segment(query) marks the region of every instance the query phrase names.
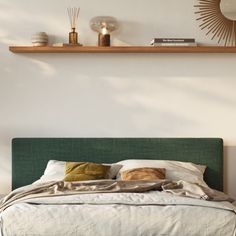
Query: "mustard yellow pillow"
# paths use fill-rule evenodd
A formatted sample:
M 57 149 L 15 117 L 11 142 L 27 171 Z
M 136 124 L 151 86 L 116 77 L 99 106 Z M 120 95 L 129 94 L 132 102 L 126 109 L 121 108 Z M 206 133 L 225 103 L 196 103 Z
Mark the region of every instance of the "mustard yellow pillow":
M 65 165 L 65 174 L 64 181 L 69 182 L 79 181 L 90 180 L 96 180 L 103 179 L 107 178 L 109 170 L 110 170 L 110 166 L 107 166 L 100 164 L 85 162 L 67 162 Z
M 150 168 L 146 167 L 144 168 L 137 168 L 129 170 L 122 172 L 121 173 L 121 179 L 124 180 L 150 180 L 165 179 L 165 172 L 166 170 L 162 168 Z

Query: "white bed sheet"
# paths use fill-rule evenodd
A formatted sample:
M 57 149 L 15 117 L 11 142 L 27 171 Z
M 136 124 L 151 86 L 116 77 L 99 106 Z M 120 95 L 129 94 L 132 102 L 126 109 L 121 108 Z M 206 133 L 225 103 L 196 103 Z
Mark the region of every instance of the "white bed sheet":
M 153 191 L 146 193 L 111 193 L 85 194 L 31 199 L 15 204 L 7 209 L 0 215 L 1 223 L 1 232 L 2 236 L 31 236 L 35 235 L 40 236 L 107 236 L 162 236 L 166 235 L 171 236 L 216 236 L 220 235 L 229 236 L 235 236 L 236 218 L 236 208 L 231 204 L 227 202 L 214 202 L 182 197 L 174 196 L 168 193 Z

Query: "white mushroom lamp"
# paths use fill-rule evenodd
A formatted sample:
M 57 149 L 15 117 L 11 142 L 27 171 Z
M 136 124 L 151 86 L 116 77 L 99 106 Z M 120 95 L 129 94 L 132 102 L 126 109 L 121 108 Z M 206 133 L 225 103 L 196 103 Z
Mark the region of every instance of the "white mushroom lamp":
M 99 33 L 98 38 L 98 46 L 107 47 L 111 46 L 110 45 L 110 33 L 118 29 L 118 24 L 117 20 L 113 17 L 107 16 L 99 16 L 91 19 L 90 24 L 91 29 Z

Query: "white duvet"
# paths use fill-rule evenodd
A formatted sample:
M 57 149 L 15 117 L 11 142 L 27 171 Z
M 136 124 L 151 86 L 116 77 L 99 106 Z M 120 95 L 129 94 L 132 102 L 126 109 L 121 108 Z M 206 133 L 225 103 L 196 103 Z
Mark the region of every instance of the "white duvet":
M 193 236 L 235 236 L 236 220 L 235 208 L 230 202 L 217 202 L 207 201 L 184 197 L 175 196 L 169 193 L 154 191 L 144 193 L 101 193 L 46 197 L 40 198 L 28 199 L 10 206 L 0 214 L 2 236 L 24 236 L 28 235 L 33 236 L 108 236 Z

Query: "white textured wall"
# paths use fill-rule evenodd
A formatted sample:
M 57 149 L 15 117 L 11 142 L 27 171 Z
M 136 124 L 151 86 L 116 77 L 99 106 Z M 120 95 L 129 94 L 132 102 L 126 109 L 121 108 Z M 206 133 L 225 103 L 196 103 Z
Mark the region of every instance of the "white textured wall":
M 29 44 L 31 35 L 36 31 L 46 31 L 54 42 L 66 41 L 69 28 L 66 12 L 66 6 L 81 5 L 81 15 L 79 20 L 81 39 L 82 44 L 94 45 L 96 41 L 96 34 L 90 30 L 88 23 L 93 16 L 102 15 L 111 15 L 117 17 L 121 23 L 121 28 L 114 36 L 114 44 L 146 45 L 153 37 L 195 37 L 200 43 L 212 44 L 198 28 L 195 18 L 192 0 L 90 0 L 68 1 L 59 0 L 42 1 L 29 0 L 0 0 L 0 192 L 5 193 L 11 189 L 11 139 L 15 137 L 147 137 L 223 137 L 226 145 L 225 154 L 226 173 L 225 175 L 226 189 L 230 195 L 236 197 L 236 188 L 233 183 L 236 176 L 236 91 L 236 75 L 235 64 L 236 54 L 156 54 L 151 55 L 139 54 L 113 54 L 109 55 L 93 54 L 88 55 L 74 54 L 61 54 L 57 55 L 49 54 L 27 54 L 23 55 L 9 53 L 8 44 Z

